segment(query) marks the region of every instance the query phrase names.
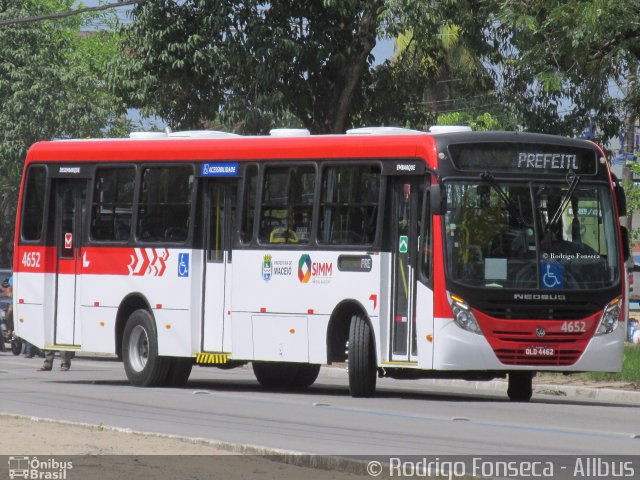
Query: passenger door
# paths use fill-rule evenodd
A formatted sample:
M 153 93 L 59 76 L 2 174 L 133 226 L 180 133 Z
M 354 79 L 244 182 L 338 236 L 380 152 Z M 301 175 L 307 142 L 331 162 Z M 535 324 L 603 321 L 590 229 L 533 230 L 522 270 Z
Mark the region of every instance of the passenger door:
M 391 334 L 391 360 L 401 362 L 413 362 L 417 361 L 415 300 L 417 255 L 419 206 L 421 207 L 419 188 L 419 177 L 393 177 L 391 187 L 392 216 L 391 223 L 391 243 L 393 262 L 392 285 Z
M 80 335 L 80 326 L 76 299 L 79 285 L 78 276 L 82 267 L 81 249 L 83 234 L 83 221 L 85 217 L 85 204 L 87 185 L 87 180 L 57 179 L 54 184 L 55 218 L 56 274 L 55 314 L 54 327 L 54 345 L 79 345 Z
M 206 215 L 205 262 L 204 287 L 203 338 L 202 352 L 231 352 L 231 317 L 230 313 L 231 303 L 232 257 L 232 234 L 234 225 L 236 200 L 237 183 L 236 179 L 229 179 L 211 178 L 205 184 L 205 199 L 204 203 Z

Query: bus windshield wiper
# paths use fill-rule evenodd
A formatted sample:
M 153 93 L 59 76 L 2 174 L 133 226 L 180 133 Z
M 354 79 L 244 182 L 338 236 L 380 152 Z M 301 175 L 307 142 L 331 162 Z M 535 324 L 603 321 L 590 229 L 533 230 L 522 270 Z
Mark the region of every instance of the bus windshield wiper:
M 521 226 L 526 226 L 526 222 L 523 218 L 520 209 L 514 205 L 504 191 L 499 183 L 495 179 L 492 173 L 488 171 L 485 171 L 480 174 L 480 178 L 488 183 L 490 187 L 494 189 L 504 204 L 508 211 L 511 216 L 517 219 Z
M 569 202 L 581 178 L 580 176 L 573 173 L 572 171 L 567 174 L 567 180 L 569 184 L 569 187 L 565 193 L 556 211 L 551 219 L 547 225 L 547 229 L 551 226 L 555 224 L 560 220 L 562 213 L 565 209 Z

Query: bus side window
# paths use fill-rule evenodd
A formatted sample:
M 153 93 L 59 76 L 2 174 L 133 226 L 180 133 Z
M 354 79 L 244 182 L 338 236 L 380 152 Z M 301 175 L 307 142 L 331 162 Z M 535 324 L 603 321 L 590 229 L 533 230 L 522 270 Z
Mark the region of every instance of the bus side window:
M 376 235 L 380 186 L 380 167 L 370 165 L 362 166 L 332 166 L 325 168 L 322 175 L 318 241 L 325 244 L 363 245 L 370 245 L 375 241 Z
M 122 167 L 110 168 L 98 168 L 96 172 L 92 205 L 90 239 L 100 241 L 111 241 L 126 242 L 130 239 L 135 180 L 135 167 Z
M 255 209 L 257 185 L 257 175 L 258 173 L 256 165 L 250 165 L 246 167 L 244 178 L 242 214 L 239 233 L 240 241 L 243 244 L 250 244 L 253 238 L 253 230 L 255 213 Z
M 172 243 L 185 242 L 188 237 L 194 174 L 192 166 L 169 166 L 167 167 L 153 167 L 145 168 L 142 175 L 142 181 L 139 205 L 137 232 L 138 240 L 148 242 L 167 242 Z
M 266 169 L 263 183 L 259 238 L 262 243 L 278 244 L 283 243 L 306 244 L 310 239 L 311 224 L 315 183 L 315 168 L 311 166 L 303 166 L 299 167 L 275 167 Z
M 26 189 L 23 206 L 21 231 L 23 239 L 27 241 L 36 241 L 42 239 L 42 234 L 44 222 L 45 191 L 46 183 L 46 168 L 43 166 L 31 166 L 27 174 Z

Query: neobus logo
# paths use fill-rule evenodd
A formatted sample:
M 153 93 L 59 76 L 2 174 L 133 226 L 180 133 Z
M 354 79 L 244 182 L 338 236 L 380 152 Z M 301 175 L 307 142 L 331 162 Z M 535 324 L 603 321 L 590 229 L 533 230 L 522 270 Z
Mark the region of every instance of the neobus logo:
M 514 299 L 519 300 L 539 300 L 558 301 L 562 301 L 566 300 L 566 296 L 561 294 L 519 294 L 514 294 Z
M 332 276 L 333 262 L 312 262 L 309 254 L 304 254 L 299 258 L 298 273 L 298 278 L 301 283 L 308 283 L 312 277 L 327 278 Z

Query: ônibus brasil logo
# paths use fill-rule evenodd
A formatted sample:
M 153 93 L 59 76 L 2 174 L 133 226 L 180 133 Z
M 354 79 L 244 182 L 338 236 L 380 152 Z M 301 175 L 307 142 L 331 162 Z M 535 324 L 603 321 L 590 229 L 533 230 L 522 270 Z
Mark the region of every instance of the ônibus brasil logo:
M 333 264 L 330 262 L 313 262 L 309 254 L 303 254 L 300 258 L 298 264 L 298 278 L 301 283 L 308 283 L 313 278 L 313 283 L 328 283 L 333 273 Z

